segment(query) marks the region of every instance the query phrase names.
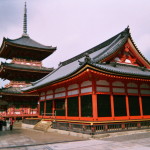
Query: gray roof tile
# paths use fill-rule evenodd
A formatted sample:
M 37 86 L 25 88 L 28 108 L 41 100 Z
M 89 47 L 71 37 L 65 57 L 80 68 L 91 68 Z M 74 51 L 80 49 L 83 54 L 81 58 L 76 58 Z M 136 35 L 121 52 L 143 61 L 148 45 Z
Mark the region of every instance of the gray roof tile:
M 83 62 L 84 60 L 85 55 L 87 52 L 94 63 L 91 65 L 93 65 L 98 68 L 101 69 L 116 73 L 127 74 L 139 76 L 143 76 L 150 77 L 150 72 L 149 70 L 143 71 L 139 67 L 127 65 L 123 65 L 119 64 L 115 67 L 112 66 L 112 64 L 100 64 L 101 60 L 102 60 L 105 58 L 106 58 L 112 54 L 122 46 L 124 45 L 130 35 L 129 30 L 128 28 L 126 29 L 115 36 L 93 48 L 82 53 L 66 61 L 62 62 L 60 66 L 55 70 L 43 78 L 37 81 L 32 83 L 32 86 L 28 87 L 23 89 L 23 91 L 26 91 L 39 88 L 40 87 L 46 85 L 63 78 L 68 76 L 75 72 L 79 69 L 83 67 L 82 66 L 81 64 L 80 66 L 78 61 Z
M 19 65 L 21 64 L 7 63 L 3 63 L 2 62 L 1 67 L 4 66 L 12 68 L 17 68 L 23 70 L 23 69 L 32 70 L 43 71 L 47 72 L 51 72 L 53 69 L 54 68 L 49 68 L 36 66 L 26 65 L 21 65 L 23 64 Z
M 13 40 L 8 38 L 6 39 L 5 40 L 11 43 L 20 45 L 30 47 L 42 49 L 57 49 L 54 47 L 50 46 L 46 46 L 39 43 L 35 41 L 28 36 L 23 36 L 17 39 L 15 39 Z

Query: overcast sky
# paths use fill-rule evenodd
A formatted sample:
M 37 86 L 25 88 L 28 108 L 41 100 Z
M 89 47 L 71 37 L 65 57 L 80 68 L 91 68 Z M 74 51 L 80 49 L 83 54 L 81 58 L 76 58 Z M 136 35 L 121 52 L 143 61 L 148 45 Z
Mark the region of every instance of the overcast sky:
M 130 28 L 130 31 L 133 39 L 138 48 L 149 61 L 150 59 L 150 0 L 26 0 L 27 4 L 28 29 L 28 33 L 31 38 L 42 44 L 49 46 L 57 46 L 57 50 L 53 54 L 43 61 L 43 65 L 47 67 L 57 67 L 59 63 L 95 46 L 124 30 L 129 24 Z M 23 26 L 24 0 L 0 0 L 0 44 L 4 36 L 12 39 L 18 38 L 22 35 L 23 31 Z

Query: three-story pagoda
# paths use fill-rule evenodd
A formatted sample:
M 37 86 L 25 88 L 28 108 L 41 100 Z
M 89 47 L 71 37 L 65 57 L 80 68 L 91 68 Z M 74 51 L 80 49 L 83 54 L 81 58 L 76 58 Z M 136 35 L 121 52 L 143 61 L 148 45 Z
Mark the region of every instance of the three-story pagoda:
M 1 98 L 0 103 L 0 114 L 1 116 L 10 117 L 15 117 L 13 118 L 20 117 L 24 117 L 37 116 L 37 107 L 38 95 L 36 94 L 26 94 L 21 92 L 21 88 L 28 86 L 32 82 L 37 80 L 43 77 L 49 73 L 54 69 L 52 68 L 47 68 L 42 66 L 42 60 L 44 59 L 53 53 L 56 49 L 56 47 L 48 46 L 43 45 L 31 39 L 27 33 L 27 12 L 26 5 L 25 3 L 24 19 L 23 30 L 23 34 L 20 38 L 12 40 L 13 39 L 4 38 L 0 49 L 0 57 L 6 59 L 11 59 L 11 63 L 1 63 L 0 70 L 0 77 L 5 80 L 6 79 L 10 80 L 9 84 L 5 85 L 5 88 L 1 88 L 0 91 Z

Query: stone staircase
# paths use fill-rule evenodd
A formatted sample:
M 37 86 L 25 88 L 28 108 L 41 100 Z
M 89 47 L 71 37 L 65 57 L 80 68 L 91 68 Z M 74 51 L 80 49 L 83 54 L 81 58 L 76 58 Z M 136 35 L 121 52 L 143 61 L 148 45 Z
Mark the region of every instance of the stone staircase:
M 22 126 L 22 120 L 18 121 L 15 121 L 13 125 L 14 128 L 21 128 Z
M 34 127 L 35 130 L 45 131 L 46 132 L 50 127 L 51 129 L 52 122 L 51 121 L 47 121 L 41 120 L 41 121 L 37 123 Z

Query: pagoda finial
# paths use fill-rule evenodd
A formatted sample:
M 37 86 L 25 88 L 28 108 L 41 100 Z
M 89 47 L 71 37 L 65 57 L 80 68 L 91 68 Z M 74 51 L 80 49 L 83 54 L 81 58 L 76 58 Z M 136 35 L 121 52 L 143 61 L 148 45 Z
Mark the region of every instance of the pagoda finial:
M 23 27 L 23 36 L 28 36 L 27 31 L 27 12 L 26 1 L 25 3 L 24 10 L 24 14 Z

